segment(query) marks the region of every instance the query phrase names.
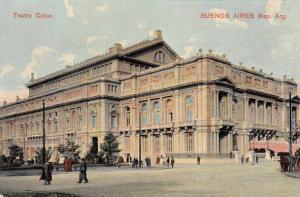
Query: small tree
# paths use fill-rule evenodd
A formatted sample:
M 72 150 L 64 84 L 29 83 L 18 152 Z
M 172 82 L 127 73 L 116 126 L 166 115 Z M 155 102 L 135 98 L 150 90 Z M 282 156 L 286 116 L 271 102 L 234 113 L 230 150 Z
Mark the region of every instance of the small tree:
M 9 161 L 11 164 L 14 163 L 14 162 L 18 156 L 19 158 L 20 159 L 18 160 L 23 161 L 23 148 L 17 145 L 11 145 L 13 146 L 9 147 Z
M 100 145 L 101 149 L 105 156 L 109 165 L 113 164 L 113 163 L 116 159 L 116 153 L 118 153 L 122 150 L 119 149 L 119 142 L 117 142 L 117 137 L 112 134 L 113 133 L 108 133 L 104 138 L 104 143 L 103 143 Z
M 37 164 L 43 164 L 43 152 L 44 148 L 39 148 L 36 150 L 35 159 Z M 52 155 L 52 152 L 50 148 L 48 148 L 47 150 L 46 148 L 45 155 L 45 160 L 46 162 L 50 160 Z
M 67 139 L 66 144 L 60 144 L 58 150 L 58 152 L 64 156 L 66 158 L 70 160 L 76 161 L 79 157 L 80 150 L 77 150 L 81 147 L 78 145 L 77 146 L 74 140 Z

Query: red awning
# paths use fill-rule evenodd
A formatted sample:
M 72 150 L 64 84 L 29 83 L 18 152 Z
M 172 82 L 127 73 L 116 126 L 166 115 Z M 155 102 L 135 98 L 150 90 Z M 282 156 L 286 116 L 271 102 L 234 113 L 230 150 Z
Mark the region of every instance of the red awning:
M 259 141 L 255 141 L 250 143 L 250 148 L 257 149 L 266 149 L 271 150 L 277 153 L 288 153 L 289 151 L 289 147 L 288 143 L 284 142 L 277 142 Z M 298 144 L 292 144 L 292 149 L 293 155 L 300 147 L 300 145 Z

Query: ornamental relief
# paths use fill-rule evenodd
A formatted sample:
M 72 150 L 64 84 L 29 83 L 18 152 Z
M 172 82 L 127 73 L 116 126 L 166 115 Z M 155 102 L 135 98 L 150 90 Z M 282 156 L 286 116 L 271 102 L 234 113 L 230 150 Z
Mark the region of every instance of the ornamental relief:
M 131 90 L 132 86 L 132 82 L 130 79 L 129 81 L 125 81 L 123 84 L 123 90 L 124 92 L 129 91 Z
M 149 80 L 148 76 L 143 77 L 139 78 L 139 88 L 143 88 L 148 86 L 149 82 Z
M 261 85 L 261 81 L 259 79 L 256 79 L 254 80 L 254 84 L 258 89 Z
M 246 79 L 246 84 L 252 84 L 252 77 L 247 76 Z
M 185 66 L 183 69 L 183 77 L 184 79 L 193 78 L 195 77 L 197 73 L 196 70 L 196 66 L 194 65 L 188 65 L 190 66 Z
M 220 66 L 216 66 L 215 71 L 216 76 L 223 76 L 224 74 L 224 68 Z
M 263 88 L 268 88 L 268 83 L 269 82 L 265 81 L 263 83 Z
M 173 84 L 171 83 L 175 82 L 175 76 L 173 71 L 169 72 L 166 72 L 162 74 L 163 82 L 165 84 Z
M 64 100 L 74 100 L 78 98 L 82 98 L 83 95 L 84 97 L 84 91 L 83 91 L 80 89 L 76 89 L 74 90 L 70 90 L 72 91 L 65 92 L 63 98 L 64 96 Z
M 151 84 L 156 83 L 154 84 L 160 83 L 161 78 L 160 80 L 161 77 L 160 74 L 154 74 L 150 76 L 150 80 Z

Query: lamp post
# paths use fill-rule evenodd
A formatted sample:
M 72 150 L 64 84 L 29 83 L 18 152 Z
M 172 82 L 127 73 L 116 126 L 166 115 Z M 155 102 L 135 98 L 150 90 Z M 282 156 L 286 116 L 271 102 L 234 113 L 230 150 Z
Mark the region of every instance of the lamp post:
M 45 141 L 45 136 L 46 138 L 45 133 L 45 101 L 43 100 L 42 115 L 43 131 L 43 145 L 42 152 L 43 160 L 43 164 L 45 164 L 46 160 L 45 156 L 46 156 Z
M 141 110 L 139 110 L 139 167 L 142 167 L 141 152 Z
M 292 106 L 291 91 L 289 94 L 289 120 L 290 118 L 289 123 L 290 123 L 289 126 L 289 152 L 290 156 L 289 171 L 292 171 L 293 164 L 292 149 Z

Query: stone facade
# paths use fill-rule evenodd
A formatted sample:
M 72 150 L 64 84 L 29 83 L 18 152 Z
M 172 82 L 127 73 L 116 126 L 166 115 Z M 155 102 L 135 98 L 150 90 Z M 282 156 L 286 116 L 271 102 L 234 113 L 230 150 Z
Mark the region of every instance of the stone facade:
M 42 103 L 44 99 L 46 112 L 45 128 L 46 132 L 46 146 L 52 148 L 56 154 L 59 143 L 63 143 L 67 138 L 74 139 L 81 147 L 82 156 L 90 149 L 97 151 L 106 133 L 113 132 L 118 138 L 122 150 L 120 154 L 125 157 L 138 155 L 139 141 L 139 134 L 141 134 L 141 144 L 142 158 L 148 155 L 153 158 L 163 155 L 173 155 L 177 157 L 194 157 L 199 154 L 206 156 L 226 155 L 233 151 L 238 151 L 244 154 L 251 148 L 251 142 L 257 143 L 261 142 L 284 143 L 284 139 L 289 127 L 288 118 L 288 95 L 292 92 L 292 126 L 295 132 L 299 124 L 299 106 L 300 100 L 297 94 L 297 84 L 291 79 L 277 79 L 270 74 L 240 65 L 233 64 L 223 55 L 214 54 L 211 49 L 207 55 L 200 51 L 197 55 L 188 59 L 181 59 L 163 39 L 161 31 L 156 31 L 154 39 L 141 42 L 135 45 L 125 48 L 116 43 L 106 54 L 94 57 L 78 64 L 37 79 L 32 78 L 27 85 L 29 89 L 29 97 L 10 104 L 4 103 L 0 110 L 0 154 L 8 154 L 8 147 L 15 143 L 25 148 L 25 160 L 33 157 L 36 149 L 42 146 Z M 294 133 L 294 144 L 298 142 L 298 131 Z

